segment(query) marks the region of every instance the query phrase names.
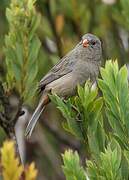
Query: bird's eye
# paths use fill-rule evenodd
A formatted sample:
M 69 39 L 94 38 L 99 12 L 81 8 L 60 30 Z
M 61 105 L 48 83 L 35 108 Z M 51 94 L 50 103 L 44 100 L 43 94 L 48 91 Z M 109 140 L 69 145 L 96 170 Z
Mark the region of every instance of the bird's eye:
M 91 44 L 94 45 L 96 44 L 96 41 L 91 41 Z

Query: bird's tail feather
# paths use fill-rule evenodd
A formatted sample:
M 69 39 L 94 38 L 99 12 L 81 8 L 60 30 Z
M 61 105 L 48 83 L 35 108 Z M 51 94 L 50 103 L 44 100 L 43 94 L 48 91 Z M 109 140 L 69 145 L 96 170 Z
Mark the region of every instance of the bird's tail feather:
M 32 133 L 39 118 L 45 107 L 44 104 L 43 100 L 42 102 L 40 102 L 32 116 L 32 117 L 29 122 L 26 129 L 25 134 L 26 137 L 29 138 L 30 138 L 30 137 Z

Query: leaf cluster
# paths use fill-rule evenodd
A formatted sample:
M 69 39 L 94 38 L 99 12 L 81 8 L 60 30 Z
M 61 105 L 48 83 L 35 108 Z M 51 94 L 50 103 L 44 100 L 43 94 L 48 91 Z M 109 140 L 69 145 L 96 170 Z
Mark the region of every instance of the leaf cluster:
M 85 86 L 83 87 L 78 86 L 77 91 L 77 96 L 64 101 L 56 95 L 52 95 L 51 99 L 57 106 L 65 117 L 67 121 L 65 127 L 73 134 L 80 139 L 85 142 L 87 151 L 90 155 L 90 160 L 86 162 L 87 167 L 86 169 L 86 173 L 91 180 L 99 179 L 108 180 L 113 180 L 115 179 L 120 180 L 129 178 L 129 155 L 129 145 L 128 141 L 129 137 L 128 133 L 129 129 L 128 123 L 129 113 L 129 94 L 128 81 L 127 77 L 128 75 L 126 66 L 124 66 L 119 69 L 117 61 L 112 61 L 110 60 L 106 62 L 105 68 L 100 68 L 101 78 L 102 79 L 98 79 L 98 86 L 100 91 L 102 95 L 100 96 L 97 89 L 93 89 L 90 82 L 86 82 Z M 65 168 L 68 169 L 68 164 L 65 164 Z M 66 152 L 65 156 L 68 156 Z M 73 153 L 74 157 L 76 155 Z
M 37 169 L 36 171 L 35 167 L 34 163 L 32 163 L 28 166 L 27 166 L 24 168 L 21 164 L 20 166 L 19 159 L 16 157 L 15 152 L 15 145 L 13 141 L 5 141 L 2 148 L 1 149 L 1 168 L 2 166 L 1 176 L 3 180 L 20 180 L 21 178 L 25 180 L 35 180 L 37 176 Z
M 86 178 L 85 173 L 85 169 L 84 171 L 83 167 L 80 166 L 79 157 L 77 152 L 73 152 L 72 150 L 67 150 L 69 151 L 64 151 L 66 152 L 62 155 L 64 164 L 62 167 L 65 175 L 66 176 L 66 180 L 85 180 Z
M 40 47 L 41 44 L 39 39 L 36 34 L 36 31 L 40 21 L 40 16 L 37 15 L 35 11 L 34 6 L 35 0 L 12 0 L 9 7 L 6 11 L 6 15 L 9 25 L 9 32 L 7 36 L 6 34 L 5 41 L 5 50 L 6 62 L 7 74 L 6 79 L 7 87 L 7 91 L 12 91 L 10 90 L 15 89 L 23 100 L 26 101 L 29 99 L 31 99 L 34 94 L 36 89 L 35 86 L 35 80 L 37 75 L 38 69 L 38 65 L 37 60 Z

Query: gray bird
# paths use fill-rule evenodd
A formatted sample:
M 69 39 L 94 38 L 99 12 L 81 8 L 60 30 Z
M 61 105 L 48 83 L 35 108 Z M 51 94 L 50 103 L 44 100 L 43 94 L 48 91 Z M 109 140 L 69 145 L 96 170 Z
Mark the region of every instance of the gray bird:
M 83 36 L 82 37 L 81 41 L 77 44 L 73 50 L 71 51 L 56 64 L 41 80 L 39 84 L 39 87 L 42 94 L 39 103 L 28 124 L 26 129 L 25 136 L 30 137 L 35 126 L 39 118 L 45 107 L 49 102 L 50 101 L 48 95 L 50 93 L 55 93 L 59 96 L 65 98 L 72 96 L 76 93 L 76 88 L 79 83 L 81 85 L 85 83 L 85 81 L 89 79 L 93 82 L 95 82 L 96 78 L 97 77 L 99 72 L 99 68 L 101 64 L 102 53 L 101 42 L 95 35 L 91 34 L 88 33 Z

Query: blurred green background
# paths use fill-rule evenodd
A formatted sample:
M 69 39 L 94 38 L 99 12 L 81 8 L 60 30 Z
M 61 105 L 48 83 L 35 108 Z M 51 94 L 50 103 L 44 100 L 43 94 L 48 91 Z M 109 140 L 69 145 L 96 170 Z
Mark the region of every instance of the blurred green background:
M 62 0 L 37 0 L 35 5 L 37 14 L 41 16 L 41 22 L 37 32 L 41 42 L 41 47 L 38 59 L 37 59 L 39 68 L 37 80 L 38 81 L 42 78 L 55 63 L 77 44 L 80 40 L 82 35 L 89 32 L 95 34 L 101 39 L 103 48 L 103 65 L 106 59 L 118 59 L 119 64 L 122 65 L 126 63 L 128 66 L 129 58 L 129 9 L 129 0 L 68 0 L 70 1 Z M 25 110 L 27 111 L 26 116 L 21 118 L 21 122 L 17 125 L 18 133 L 18 137 L 23 139 L 19 141 L 22 148 L 22 154 L 27 162 L 34 160 L 39 170 L 39 179 L 52 180 L 65 179 L 61 169 L 61 153 L 63 153 L 65 148 L 70 148 L 77 149 L 82 159 L 82 163 L 85 163 L 85 152 L 80 142 L 64 131 L 61 125 L 64 119 L 55 107 L 51 104 L 47 107 L 40 121 L 40 125 L 37 126 L 31 140 L 25 141 L 23 137 L 25 126 L 38 101 L 38 98 L 34 98 L 32 106 L 25 105 Z M 8 32 L 8 25 L 5 14 L 5 11 L 11 1 L 7 0 L 1 0 L 0 3 L 0 76 L 4 78 L 6 72 L 4 50 L 4 40 L 5 36 Z M 11 98 L 15 109 L 15 98 Z M 0 141 L 2 144 L 3 137 L 1 131 Z

